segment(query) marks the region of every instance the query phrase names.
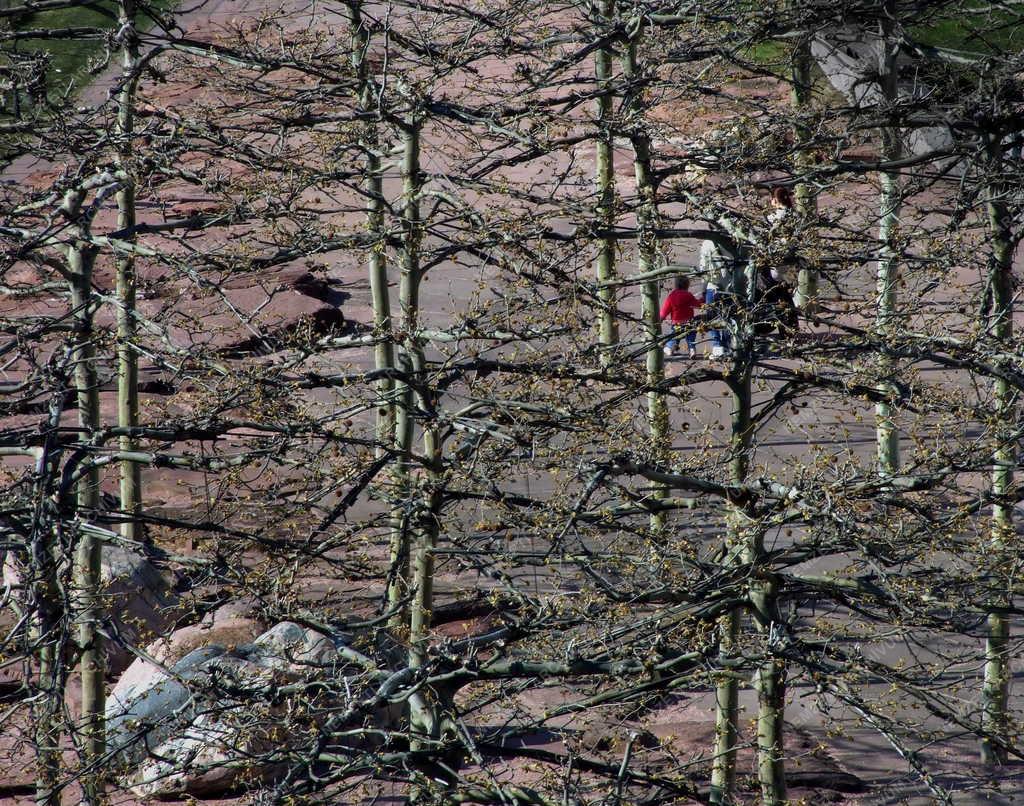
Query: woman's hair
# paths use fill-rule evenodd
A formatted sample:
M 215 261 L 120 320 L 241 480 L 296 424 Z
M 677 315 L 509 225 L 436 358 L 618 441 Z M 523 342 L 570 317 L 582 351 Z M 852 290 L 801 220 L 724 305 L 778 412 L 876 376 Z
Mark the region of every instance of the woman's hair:
M 685 290 L 689 288 L 689 278 L 684 276 L 677 276 L 675 279 L 675 289 Z
M 771 194 L 772 200 L 778 204 L 786 208 L 792 208 L 794 203 L 793 195 L 789 188 L 785 187 L 777 187 L 772 189 Z

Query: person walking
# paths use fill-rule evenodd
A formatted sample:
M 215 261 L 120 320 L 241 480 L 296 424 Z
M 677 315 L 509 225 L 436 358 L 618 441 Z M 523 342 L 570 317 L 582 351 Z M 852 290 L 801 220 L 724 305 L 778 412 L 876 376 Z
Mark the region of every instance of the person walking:
M 761 327 L 768 332 L 777 327 L 780 336 L 792 336 L 798 331 L 798 317 L 794 294 L 798 272 L 798 264 L 794 249 L 793 219 L 794 201 L 792 192 L 787 187 L 775 187 L 771 193 L 772 212 L 768 217 L 768 256 L 771 268 L 762 267 L 759 273 L 760 301 L 765 308 L 768 321 Z
M 762 268 L 759 273 L 758 304 L 757 323 L 754 330 L 760 335 L 767 335 L 776 329 L 781 337 L 790 337 L 798 332 L 797 310 L 793 300 L 793 289 L 781 279 L 781 273 L 775 269 Z
M 791 216 L 794 209 L 794 198 L 792 193 L 787 187 L 777 187 L 771 190 L 770 202 L 772 210 L 768 217 L 768 221 L 770 229 L 774 230 Z
M 689 279 L 685 277 L 677 277 L 673 289 L 666 298 L 660 310 L 660 319 L 664 321 L 670 318 L 673 331 L 673 335 L 668 341 L 664 350 L 666 356 L 674 355 L 680 340 L 684 335 L 687 342 L 690 358 L 696 358 L 696 329 L 686 326 L 694 317 L 696 309 L 704 303 L 689 291 Z
M 733 290 L 734 286 L 733 272 L 736 260 L 714 241 L 709 239 L 702 243 L 699 256 L 699 269 L 705 280 L 704 302 L 707 307 L 705 317 L 722 320 L 728 319 L 734 308 Z M 728 329 L 713 328 L 709 331 L 712 358 L 723 358 L 731 349 L 731 335 Z

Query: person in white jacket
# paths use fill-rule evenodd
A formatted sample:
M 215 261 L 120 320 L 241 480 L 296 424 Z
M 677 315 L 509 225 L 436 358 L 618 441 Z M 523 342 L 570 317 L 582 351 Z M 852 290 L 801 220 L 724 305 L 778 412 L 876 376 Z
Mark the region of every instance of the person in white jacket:
M 701 246 L 699 257 L 699 270 L 705 281 L 705 303 L 708 316 L 714 318 L 724 318 L 730 310 L 734 288 L 734 270 L 737 257 L 724 247 L 712 240 L 704 240 Z M 711 357 L 721 357 L 727 354 L 731 347 L 731 336 L 728 329 L 712 328 L 709 333 L 712 347 Z

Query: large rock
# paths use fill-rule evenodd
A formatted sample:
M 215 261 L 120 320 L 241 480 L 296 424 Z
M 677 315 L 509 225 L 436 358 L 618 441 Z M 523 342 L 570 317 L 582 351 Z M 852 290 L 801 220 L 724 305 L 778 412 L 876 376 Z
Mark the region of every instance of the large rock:
M 281 767 L 271 759 L 259 764 L 252 760 L 254 756 L 265 753 L 274 747 L 273 731 L 268 722 L 257 724 L 251 711 L 232 709 L 224 713 L 209 712 L 200 714 L 179 733 L 156 748 L 152 757 L 142 761 L 132 776 L 131 791 L 138 796 L 144 798 L 188 795 L 195 796 L 213 795 L 231 789 L 242 779 L 264 779 Z M 279 714 L 265 713 L 260 717 L 272 722 Z
M 225 654 L 224 647 L 214 646 L 195 650 L 166 670 L 139 659 L 128 669 L 108 696 L 105 715 L 108 747 L 129 764 L 145 757 L 148 748 L 153 747 L 195 719 L 197 703 L 192 695 L 193 684 L 210 671 L 212 662 Z
M 331 639 L 320 633 L 291 622 L 282 622 L 261 635 L 253 643 L 257 663 L 292 674 L 300 674 L 322 670 L 336 664 L 339 659 L 338 648 Z
M 339 650 L 342 641 L 291 622 L 282 622 L 249 643 L 234 645 L 212 644 L 195 649 L 175 661 L 173 656 L 195 638 L 194 631 L 180 631 L 168 640 L 164 667 L 140 659 L 128 669 L 109 696 L 106 716 L 109 745 L 126 769 L 126 781 L 137 796 L 204 795 L 234 787 L 239 781 L 265 777 L 277 768 L 269 752 L 291 739 L 301 742 L 300 735 L 333 709 L 346 705 L 321 698 L 306 714 L 307 701 L 279 696 L 278 686 L 303 680 L 347 678 L 344 687 L 355 693 L 368 683 L 362 670 L 348 667 Z M 394 715 L 385 709 L 374 719 L 389 720 Z
M 212 620 L 206 619 L 202 622 L 179 629 L 164 638 L 159 638 L 146 648 L 147 654 L 159 663 L 166 666 L 172 665 L 197 648 L 211 646 L 221 646 L 230 651 L 239 646 L 251 643 L 258 636 L 266 630 L 266 624 L 258 619 L 242 616 Z
M 179 616 L 180 599 L 173 591 L 167 579 L 144 555 L 121 546 L 105 546 L 101 576 L 105 608 L 122 641 L 122 645 L 108 644 L 108 668 L 111 675 L 123 670 L 136 656 L 123 645 L 140 646 L 149 643 L 157 636 L 165 633 Z
M 852 106 L 866 109 L 880 105 L 884 99 L 883 92 L 877 78 L 882 67 L 886 48 L 891 46 L 877 32 L 855 27 L 834 27 L 817 32 L 811 42 L 811 53 L 833 87 L 842 94 Z M 923 127 L 903 132 L 904 148 L 912 155 L 923 155 L 950 148 L 954 142 L 951 130 L 947 127 Z M 902 52 L 896 58 L 898 100 L 919 100 L 932 94 L 933 88 L 920 81 L 914 59 Z
M 162 668 L 171 668 L 198 649 L 210 649 L 215 653 L 204 657 L 213 657 L 232 652 L 238 647 L 247 645 L 266 630 L 266 624 L 258 619 L 233 612 L 223 615 L 220 610 L 209 615 L 200 623 L 180 628 L 166 637 L 160 638 L 146 647 L 145 654 L 154 660 L 155 664 L 141 657 L 135 659 L 121 675 L 110 697 L 117 697 L 124 701 L 126 697 L 134 696 L 140 688 L 155 684 L 157 677 L 164 674 Z
M 883 97 L 881 88 L 876 78 L 883 53 L 883 41 L 877 34 L 862 29 L 848 28 L 834 28 L 821 31 L 811 40 L 811 53 L 833 87 L 843 95 L 851 105 L 866 108 L 878 105 Z
M 103 546 L 101 573 L 104 621 L 116 640 L 105 642 L 108 675 L 116 675 L 126 668 L 136 656 L 129 647 L 145 646 L 157 636 L 165 633 L 178 617 L 180 601 L 163 575 L 143 553 L 116 544 Z M 22 575 L 12 553 L 8 553 L 3 564 L 3 578 L 5 585 L 21 585 Z
M 151 755 L 139 754 L 139 764 L 130 779 L 132 792 L 141 797 L 165 796 L 177 794 L 204 795 L 230 788 L 241 778 L 262 778 L 276 770 L 275 763 L 256 760 L 273 748 L 284 706 L 259 693 L 269 691 L 271 684 L 284 682 L 271 669 L 242 657 L 225 653 L 201 664 L 188 678 L 190 699 L 165 712 L 165 724 L 173 726 L 169 732 L 153 735 L 155 747 Z

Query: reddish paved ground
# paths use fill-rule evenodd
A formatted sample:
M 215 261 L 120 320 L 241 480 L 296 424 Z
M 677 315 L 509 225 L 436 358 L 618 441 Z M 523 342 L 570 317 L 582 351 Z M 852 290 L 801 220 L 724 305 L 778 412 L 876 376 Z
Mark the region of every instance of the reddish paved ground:
M 224 294 L 210 296 L 189 285 L 160 286 L 163 278 L 156 270 L 142 278 L 154 289 L 144 294 L 141 306 L 148 316 L 165 319 L 170 339 L 183 343 L 197 338 L 226 349 L 238 346 L 252 335 L 244 323 L 249 312 L 261 310 L 256 327 L 284 332 L 303 316 L 320 315 L 329 319 L 339 306 L 346 325 L 365 325 L 369 320 L 369 297 L 358 255 L 331 254 L 329 277 L 336 282 L 326 300 L 295 287 L 305 268 L 297 264 L 278 271 L 269 283 L 264 277 L 237 278 L 224 285 Z M 865 803 L 902 802 L 919 790 L 903 772 L 907 766 L 873 730 L 846 723 L 844 737 L 826 736 L 826 726 L 806 686 L 793 689 L 789 709 L 793 752 L 804 753 L 802 772 L 847 770 L 881 789 L 863 797 Z M 867 461 L 875 447 L 870 416 L 854 423 L 848 403 L 840 410 L 823 395 L 821 401 L 761 433 L 757 463 L 785 478 L 810 452 L 835 453 L 848 462 Z M 614 759 L 626 729 L 642 726 L 663 740 L 674 736 L 679 752 L 701 752 L 709 745 L 711 704 L 707 695 L 683 696 L 637 721 L 614 717 L 605 723 L 572 722 L 585 741 L 588 729 L 613 735 L 608 747 L 593 741 L 591 751 Z M 728 421 L 728 406 L 718 382 L 693 387 L 693 398 L 673 406 L 672 419 L 679 461 L 686 462 L 694 452 L 719 455 L 725 440 L 717 428 Z M 426 327 L 448 328 L 477 288 L 477 275 L 451 263 L 434 268 L 421 296 Z M 180 22 L 184 27 L 201 31 L 258 14 L 265 2 L 213 2 Z M 145 477 L 151 500 L 163 512 L 193 505 L 181 495 L 177 482 L 201 483 L 201 475 L 151 471 Z M 953 306 L 959 292 L 952 287 L 932 290 L 919 314 L 933 328 L 938 321 L 958 322 Z M 444 174 L 450 167 L 458 148 L 443 141 L 443 134 L 427 132 L 425 170 Z M 973 742 L 948 741 L 942 773 L 951 778 L 964 773 L 974 761 Z M 305 590 L 308 597 L 328 596 L 348 607 L 366 606 L 353 604 L 353 592 L 318 576 Z M 870 299 L 870 280 L 861 269 L 844 278 L 844 299 L 833 299 L 834 304 Z M 7 172 L 4 179 L 38 183 L 53 175 L 54 167 L 21 161 Z M 161 190 L 161 201 L 198 210 L 211 200 L 170 183 Z M 520 704 L 526 713 L 539 713 L 568 694 L 550 689 L 524 692 Z M 372 359 L 367 350 L 328 353 L 320 359 L 324 366 L 369 368 Z M 204 390 L 192 387 L 173 400 L 157 395 L 146 396 L 146 404 L 169 413 L 186 409 Z M 471 573 L 455 574 L 449 566 L 442 575 L 444 593 L 480 583 Z M 215 251 L 246 235 L 237 231 L 195 241 L 192 246 Z M 695 263 L 697 242 L 681 242 L 673 246 L 672 262 Z M 50 312 L 61 303 L 41 297 L 18 305 L 20 310 L 38 315 Z M 630 193 L 631 169 L 627 150 L 618 150 L 618 176 L 625 194 Z M 550 481 L 539 475 L 522 479 L 518 487 L 533 495 L 548 493 Z M 683 517 L 679 526 L 712 535 L 721 529 L 720 520 L 696 521 Z M 824 209 L 849 202 L 856 193 L 846 186 L 821 199 Z M 866 203 L 852 212 L 847 224 L 869 228 L 874 213 Z M 793 789 L 794 798 L 806 793 L 809 803 L 842 802 L 842 795 Z M 520 569 L 539 591 L 552 589 L 560 580 Z M 637 291 L 625 291 L 620 298 L 622 309 L 636 316 L 640 313 Z M 153 104 L 165 103 L 184 89 L 170 85 L 150 93 Z M 333 391 L 318 391 L 309 398 L 326 409 L 339 404 Z M 893 662 L 908 650 L 904 645 L 885 645 L 878 659 Z M 767 97 L 779 91 L 765 82 L 747 85 L 745 91 Z M 102 81 L 84 95 L 90 103 L 102 98 L 109 83 Z M 592 153 L 582 148 L 576 155 L 585 173 L 592 171 Z M 504 774 L 524 783 L 529 775 L 516 764 Z M 710 431 L 710 445 L 699 445 L 690 435 Z M 674 361 L 669 373 L 688 372 L 694 365 Z M 112 226 L 109 210 L 97 220 L 97 230 Z M 770 378 L 758 394 L 762 401 L 776 388 Z M 924 376 L 942 384 L 948 379 L 925 367 Z M 109 266 L 100 266 L 99 284 L 109 285 Z M 112 397 L 104 392 L 104 416 L 112 416 Z M 693 129 L 707 127 L 711 119 L 692 118 Z M 356 213 L 336 214 L 338 223 L 356 220 Z M 856 309 L 846 316 L 848 323 L 865 320 Z M 557 745 L 550 737 L 538 736 L 538 747 Z M 752 692 L 744 690 L 743 705 L 750 714 Z M 390 178 L 386 193 L 397 197 L 397 181 Z M 6 785 L 16 788 L 29 778 L 11 778 Z M 821 740 L 828 751 L 815 754 L 810 751 Z M 155 199 L 150 199 L 153 220 L 160 218 Z M 636 333 L 627 325 L 622 336 L 630 340 Z M 910 299 L 918 291 L 911 285 L 903 291 Z M 985 802 L 1011 802 L 1009 794 Z M 628 250 L 621 257 L 625 266 L 633 259 Z M 274 356 L 250 360 L 271 363 Z M 789 367 L 793 363 L 779 359 L 778 366 Z M 357 509 L 351 517 L 367 514 Z

